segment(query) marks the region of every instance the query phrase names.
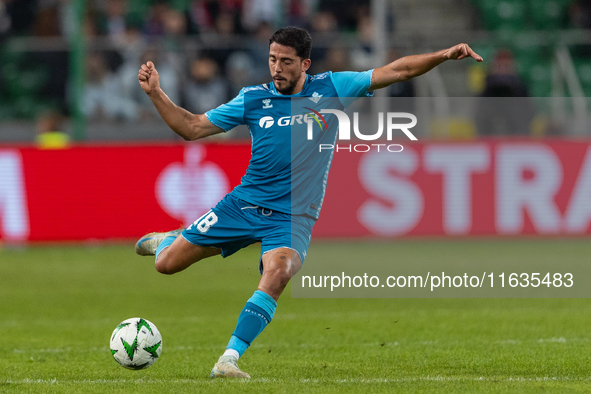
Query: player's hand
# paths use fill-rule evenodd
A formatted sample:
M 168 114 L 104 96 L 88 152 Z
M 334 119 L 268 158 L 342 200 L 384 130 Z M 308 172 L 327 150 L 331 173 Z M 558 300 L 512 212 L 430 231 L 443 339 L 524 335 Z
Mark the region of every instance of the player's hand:
M 479 62 L 483 61 L 482 57 L 474 52 L 467 44 L 463 43 L 462 44 L 456 45 L 447 50 L 447 58 L 451 60 L 459 60 L 470 57 L 474 59 Z
M 152 61 L 148 61 L 146 64 L 142 64 L 138 74 L 138 79 L 141 87 L 148 95 L 160 88 L 159 79 L 159 75 Z

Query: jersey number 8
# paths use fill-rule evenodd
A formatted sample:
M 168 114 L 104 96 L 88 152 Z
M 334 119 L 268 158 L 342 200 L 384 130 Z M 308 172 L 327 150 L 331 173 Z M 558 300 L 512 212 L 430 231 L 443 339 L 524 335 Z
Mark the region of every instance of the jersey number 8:
M 213 212 L 209 212 L 209 213 L 205 215 L 201 218 L 197 220 L 194 224 L 199 231 L 204 234 L 209 230 L 209 228 L 218 222 L 218 218 L 216 214 Z

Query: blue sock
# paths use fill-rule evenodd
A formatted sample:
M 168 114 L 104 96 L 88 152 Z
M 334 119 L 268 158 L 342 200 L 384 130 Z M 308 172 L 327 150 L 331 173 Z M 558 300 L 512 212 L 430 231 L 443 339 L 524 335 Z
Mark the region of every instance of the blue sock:
M 162 250 L 171 245 L 177 237 L 175 236 L 168 236 L 159 244 L 156 251 L 155 258 L 157 261 L 158 256 Z
M 277 305 L 276 301 L 269 295 L 259 290 L 257 290 L 247 302 L 239 316 L 237 325 L 226 348 L 236 350 L 241 357 L 253 341 L 271 321 L 274 315 Z

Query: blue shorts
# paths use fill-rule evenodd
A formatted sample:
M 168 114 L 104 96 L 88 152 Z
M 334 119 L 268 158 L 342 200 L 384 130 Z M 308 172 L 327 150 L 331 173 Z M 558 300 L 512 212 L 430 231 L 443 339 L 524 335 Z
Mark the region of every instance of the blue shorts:
M 278 248 L 285 247 L 297 251 L 302 264 L 305 260 L 311 237 L 312 230 L 315 220 L 306 216 L 292 215 L 259 207 L 244 201 L 234 196 L 230 193 L 223 198 L 214 208 L 197 220 L 181 233 L 188 242 L 199 246 L 220 248 L 223 257 L 229 256 L 241 249 L 256 242 L 261 242 L 261 257 L 259 263 L 259 269 L 262 274 L 262 257 L 265 253 Z

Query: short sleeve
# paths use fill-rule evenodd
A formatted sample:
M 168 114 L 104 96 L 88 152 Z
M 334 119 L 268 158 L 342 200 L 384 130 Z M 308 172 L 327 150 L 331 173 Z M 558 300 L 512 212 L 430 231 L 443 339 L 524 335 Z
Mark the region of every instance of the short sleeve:
M 236 97 L 227 103 L 221 105 L 216 108 L 206 112 L 205 115 L 212 124 L 222 129 L 226 132 L 241 124 L 245 124 L 244 117 L 244 90 L 243 88 Z
M 331 77 L 341 103 L 345 106 L 351 105 L 355 98 L 364 97 L 373 97 L 374 92 L 369 90 L 371 83 L 371 77 L 374 69 L 362 72 L 353 72 L 351 71 L 331 73 Z

